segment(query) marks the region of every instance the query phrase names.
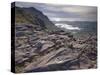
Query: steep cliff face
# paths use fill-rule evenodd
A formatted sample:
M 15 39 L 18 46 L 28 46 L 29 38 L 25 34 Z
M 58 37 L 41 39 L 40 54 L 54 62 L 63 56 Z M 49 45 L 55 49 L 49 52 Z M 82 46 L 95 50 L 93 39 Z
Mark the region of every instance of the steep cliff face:
M 15 66 L 16 72 L 30 72 L 47 71 L 64 70 L 79 69 L 96 68 L 96 52 L 96 41 L 97 41 L 96 37 L 93 36 L 85 38 L 85 40 L 83 39 L 84 40 L 74 38 L 74 36 L 70 33 L 68 33 L 62 30 L 57 31 L 56 29 L 57 29 L 51 21 L 39 11 L 32 7 L 33 8 L 22 8 L 16 7 L 15 10 L 16 10 L 15 17 L 16 21 L 15 26 L 16 30 L 15 35 L 16 33 L 15 40 Z M 51 30 L 50 31 L 50 32 L 47 31 Z
M 26 23 L 36 25 L 41 27 L 42 28 L 46 29 L 47 28 L 49 30 L 57 30 L 58 28 L 47 18 L 49 17 L 46 17 L 43 13 L 32 7 L 28 8 L 23 8 L 15 7 L 15 11 L 16 23 Z

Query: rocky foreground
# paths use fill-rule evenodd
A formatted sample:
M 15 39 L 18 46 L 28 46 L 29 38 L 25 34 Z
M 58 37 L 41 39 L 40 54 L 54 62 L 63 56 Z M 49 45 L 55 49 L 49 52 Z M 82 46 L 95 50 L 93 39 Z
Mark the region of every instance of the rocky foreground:
M 95 35 L 90 34 L 84 38 L 79 36 L 80 37 L 75 38 L 71 33 L 61 30 L 54 25 L 43 13 L 32 7 L 28 8 L 12 7 L 13 10 L 15 10 L 15 35 L 16 33 L 15 40 L 15 72 L 37 72 L 48 71 L 65 70 L 70 70 L 83 69 L 96 68 L 97 66 L 97 36 Z
M 15 66 L 16 72 L 31 72 L 48 71 L 65 70 L 70 70 L 83 69 L 96 68 L 97 66 L 97 40 L 96 36 L 92 36 L 92 35 L 86 37 L 88 38 L 82 39 L 74 38 L 74 36 L 70 33 L 68 33 L 62 30 L 57 31 L 53 31 L 43 30 L 39 25 L 27 24 L 23 24 L 25 23 L 19 24 L 18 23 L 14 26 L 16 26 L 16 30 L 15 45 L 16 46 L 15 51 L 15 60 L 16 68 Z

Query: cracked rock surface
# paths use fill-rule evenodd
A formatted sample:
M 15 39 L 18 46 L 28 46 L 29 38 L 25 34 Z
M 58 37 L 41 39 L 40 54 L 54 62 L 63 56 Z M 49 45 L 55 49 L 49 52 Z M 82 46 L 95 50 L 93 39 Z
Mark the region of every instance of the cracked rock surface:
M 32 17 L 32 18 L 33 19 L 26 23 L 26 19 L 24 22 L 23 19 L 20 23 L 19 20 L 20 19 L 19 17 L 21 14 L 21 17 L 30 19 L 28 15 L 28 17 L 24 17 L 27 16 L 27 13 L 30 14 L 31 14 L 30 12 L 24 12 L 24 15 L 22 15 L 21 11 L 19 12 L 20 9 L 24 11 L 25 11 L 29 8 L 23 9 L 19 8 L 16 8 L 16 12 L 20 15 L 16 15 L 16 19 L 17 21 L 15 24 L 15 30 L 16 28 L 15 35 L 16 33 L 15 40 L 15 68 L 16 72 L 35 72 L 48 71 L 65 70 L 70 70 L 83 69 L 96 68 L 97 66 L 97 38 L 95 35 L 91 35 L 87 36 L 86 34 L 86 38 L 81 39 L 77 38 L 74 37 L 71 33 L 61 30 L 59 30 L 53 31 L 52 28 L 48 27 L 49 25 L 48 24 L 52 24 L 46 17 L 42 17 L 45 16 L 41 13 L 40 12 L 38 14 L 34 12 L 34 14 Z M 38 12 L 36 9 L 34 9 L 30 8 L 29 10 L 33 10 L 37 12 Z M 35 15 L 35 14 L 40 15 L 39 17 Z M 46 20 L 41 18 L 46 18 Z

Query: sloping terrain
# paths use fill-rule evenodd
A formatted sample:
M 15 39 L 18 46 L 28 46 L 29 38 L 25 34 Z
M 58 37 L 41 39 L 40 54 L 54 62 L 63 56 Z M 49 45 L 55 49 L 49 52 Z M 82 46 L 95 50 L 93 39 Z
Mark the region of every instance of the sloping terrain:
M 47 27 L 48 29 L 49 30 L 58 30 L 58 28 L 56 28 L 56 26 L 48 19 L 49 18 L 44 15 L 43 14 L 43 13 L 39 11 L 32 7 L 28 8 L 23 8 L 15 7 L 15 18 L 16 16 L 15 20 L 16 18 L 15 22 L 17 23 L 21 23 L 28 24 L 26 23 L 30 24 L 34 24 L 39 26 L 40 24 L 41 26 L 41 27 L 46 29 Z M 13 9 L 13 8 L 12 7 L 12 9 Z
M 65 70 L 72 70 L 81 69 L 96 68 L 97 66 L 97 37 L 91 35 L 86 38 L 82 39 L 75 38 L 72 34 L 59 29 L 44 15 L 39 11 L 34 8 L 23 8 L 15 7 L 16 14 L 15 17 L 16 21 L 15 26 L 16 30 L 15 45 L 15 66 L 16 72 L 33 72 L 48 71 Z

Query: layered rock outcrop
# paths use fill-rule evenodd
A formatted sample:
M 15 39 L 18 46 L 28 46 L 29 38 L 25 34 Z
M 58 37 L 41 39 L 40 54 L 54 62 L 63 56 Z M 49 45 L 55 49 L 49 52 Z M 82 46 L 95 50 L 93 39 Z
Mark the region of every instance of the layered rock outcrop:
M 54 26 L 53 25 L 52 22 L 51 22 L 39 11 L 33 8 L 16 8 L 16 20 L 17 20 L 15 26 L 16 31 L 15 42 L 15 65 L 16 72 L 30 72 L 47 71 L 64 70 L 82 69 L 95 68 L 97 67 L 96 62 L 97 64 L 97 38 L 94 36 L 87 36 L 87 38 L 81 39 L 75 38 L 71 33 L 63 31 L 64 30 L 59 30 Z M 24 21 L 19 20 L 17 19 L 21 19 L 22 18 L 24 18 Z M 30 13 L 31 15 L 31 17 L 29 19 Z M 24 12 L 25 10 L 25 13 L 21 13 Z M 27 20 L 28 22 L 25 21 Z M 28 17 L 26 17 L 27 15 Z M 18 17 L 22 17 L 20 18 Z M 53 30 L 52 28 L 53 27 Z

